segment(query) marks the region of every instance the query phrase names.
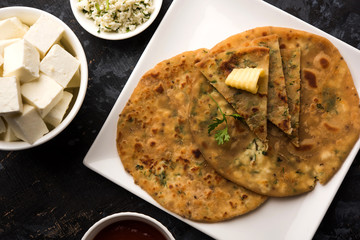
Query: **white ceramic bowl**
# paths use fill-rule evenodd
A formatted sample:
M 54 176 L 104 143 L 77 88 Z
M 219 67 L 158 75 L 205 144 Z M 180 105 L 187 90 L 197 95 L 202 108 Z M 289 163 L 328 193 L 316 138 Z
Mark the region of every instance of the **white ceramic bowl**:
M 80 61 L 80 87 L 76 97 L 75 93 L 72 101 L 73 105 L 70 111 L 60 124 L 55 128 L 32 144 L 23 141 L 11 142 L 0 141 L 0 150 L 21 150 L 34 147 L 44 143 L 53 138 L 65 129 L 75 117 L 81 106 L 85 96 L 88 82 L 88 70 L 86 56 L 84 51 L 80 42 L 74 33 L 66 24 L 56 17 L 44 11 L 38 9 L 27 7 L 8 7 L 0 9 L 0 20 L 12 17 L 17 17 L 24 23 L 30 26 L 30 25 L 34 24 L 41 14 L 45 14 L 61 24 L 65 29 L 61 42 L 67 51 L 68 51 Z
M 154 10 L 149 19 L 143 24 L 139 26 L 133 31 L 132 31 L 125 33 L 103 32 L 105 31 L 98 32 L 98 28 L 92 19 L 87 18 L 84 13 L 83 13 L 77 8 L 76 4 L 79 0 L 70 0 L 70 3 L 72 11 L 76 19 L 79 23 L 86 31 L 95 36 L 103 39 L 112 40 L 120 40 L 130 38 L 140 33 L 150 26 L 151 24 L 156 18 L 161 8 L 162 4 L 162 0 L 153 0 L 154 8 Z
M 122 212 L 124 213 L 119 213 L 108 216 L 102 219 L 97 222 L 91 227 L 87 231 L 82 238 L 82 240 L 93 240 L 98 233 L 103 229 L 111 224 L 119 221 L 130 220 L 134 220 L 143 222 L 148 224 L 156 229 L 163 234 L 166 239 L 169 240 L 175 240 L 171 233 L 170 233 L 166 227 L 156 220 L 146 215 L 138 213 L 132 212 Z

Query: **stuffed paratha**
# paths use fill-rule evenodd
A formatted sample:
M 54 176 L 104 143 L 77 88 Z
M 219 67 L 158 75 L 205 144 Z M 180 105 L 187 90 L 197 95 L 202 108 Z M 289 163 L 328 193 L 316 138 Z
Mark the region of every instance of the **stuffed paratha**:
M 218 126 L 218 130 L 228 128 L 228 132 L 231 140 L 219 146 L 214 137 L 215 133 L 208 134 L 208 127 L 215 118 L 221 119 L 221 112 L 227 115 L 235 114 L 235 110 L 231 106 L 222 96 L 222 95 L 205 80 L 201 79 L 193 83 L 192 92 L 191 108 L 189 120 L 194 140 L 207 161 L 223 176 L 232 181 L 253 191 L 271 196 L 285 196 L 298 194 L 312 190 L 315 184 L 314 180 L 315 176 L 312 169 L 308 171 L 300 170 L 307 168 L 300 158 L 290 153 L 283 141 L 286 136 L 282 131 L 269 122 L 268 127 L 268 136 L 269 140 L 267 144 L 263 143 L 242 121 L 227 117 L 227 126 L 225 122 Z M 217 108 L 220 107 L 221 111 Z
M 293 146 L 286 135 L 270 124 L 268 128 L 269 149 L 263 154 L 259 153 L 260 143 L 254 138 L 254 144 L 248 148 L 237 141 L 240 136 L 246 137 L 250 135 L 241 128 L 232 133 L 230 141 L 223 145 L 219 146 L 212 135 L 208 134 L 206 124 L 213 117 L 204 109 L 214 107 L 208 99 L 200 99 L 196 91 L 192 93 L 192 109 L 196 110 L 190 117 L 190 121 L 194 139 L 206 159 L 220 174 L 245 187 L 259 193 L 271 196 L 287 196 L 299 194 L 310 190 L 314 187 L 317 180 L 324 184 L 336 173 L 359 137 L 360 127 L 359 99 L 349 70 L 343 58 L 333 44 L 325 38 L 309 33 L 292 29 L 272 27 L 261 27 L 235 35 L 223 41 L 210 50 L 210 54 L 216 54 L 241 47 L 247 42 L 259 37 L 275 34 L 279 36 L 280 49 L 291 49 L 300 48 L 301 54 L 301 93 L 299 137 L 299 147 Z M 232 151 L 229 150 L 235 146 L 239 148 Z
M 224 220 L 243 214 L 255 209 L 265 201 L 266 197 L 254 193 L 229 181 L 217 174 L 213 168 L 208 165 L 199 150 L 197 145 L 193 142 L 188 122 L 189 103 L 190 99 L 189 94 L 192 81 L 205 78 L 194 65 L 206 54 L 205 48 L 196 51 L 186 52 L 160 63 L 146 73 L 142 78 L 119 117 L 118 123 L 117 142 L 118 152 L 124 167 L 133 177 L 136 184 L 140 186 L 165 208 L 186 218 L 198 221 L 213 222 Z
M 225 98 L 233 107 L 240 116 L 244 118 L 245 121 L 250 128 L 258 137 L 264 141 L 266 141 L 267 129 L 267 106 L 268 84 L 269 60 L 269 49 L 262 47 L 244 47 L 236 50 L 228 51 L 209 56 L 209 55 L 196 65 L 207 79 Z M 255 67 L 263 69 L 265 74 L 259 80 L 258 84 L 259 88 L 257 93 L 255 94 L 242 90 L 231 87 L 225 84 L 225 80 L 234 68 L 247 68 L 245 67 L 255 68 Z

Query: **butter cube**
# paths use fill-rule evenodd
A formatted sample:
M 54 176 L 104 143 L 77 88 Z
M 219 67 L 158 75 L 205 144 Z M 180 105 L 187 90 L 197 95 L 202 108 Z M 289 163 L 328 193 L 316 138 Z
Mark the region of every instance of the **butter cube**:
M 33 106 L 24 103 L 23 113 L 11 117 L 5 116 L 5 120 L 14 132 L 15 136 L 28 143 L 32 144 L 41 137 L 45 134 L 49 132 L 47 127 L 43 120 L 37 111 Z
M 54 108 L 44 117 L 44 121 L 54 127 L 58 126 L 61 122 L 68 108 L 73 96 L 72 94 L 66 91 L 64 91 L 62 99 L 60 100 L 58 104 L 56 104 Z
M 260 77 L 260 76 L 264 76 L 265 72 L 262 68 L 247 68 L 249 67 L 245 68 L 233 69 L 232 71 L 227 77 L 225 81 L 225 84 L 231 87 L 247 91 L 253 94 L 256 94 L 258 90 L 258 81 Z
M 55 43 L 59 41 L 63 34 L 64 30 L 63 26 L 49 17 L 45 15 L 41 15 L 37 21 L 30 27 L 29 31 L 25 34 L 24 39 L 28 41 L 36 47 L 40 53 L 42 59 L 48 51 Z
M 22 38 L 25 34 L 29 28 L 25 25 L 16 17 L 13 17 L 0 21 L 0 40 L 3 40 L 15 38 Z
M 4 56 L 4 48 L 14 43 L 19 40 L 22 40 L 19 38 L 13 38 L 15 39 L 1 40 L 0 41 L 0 55 L 3 56 Z
M 25 40 L 20 40 L 4 48 L 4 76 L 8 77 L 15 76 L 19 79 L 21 83 L 28 82 L 35 79 L 39 77 L 39 68 L 40 60 L 38 51 L 29 43 Z
M 50 49 L 48 53 L 43 59 L 40 64 L 40 71 L 44 73 L 58 82 L 61 86 L 65 88 L 73 77 L 78 69 L 80 64 L 78 60 L 65 50 L 57 44 Z
M 56 104 L 61 100 L 63 92 L 63 88 L 54 80 L 44 74 L 40 74 L 39 79 L 33 81 L 28 83 L 24 83 L 21 87 L 21 93 L 25 101 L 31 105 L 36 107 L 41 117 L 45 117 Z
M 15 77 L 0 77 L 0 114 L 8 114 L 19 113 L 23 110 L 23 105 L 21 97 L 20 86 L 19 80 Z

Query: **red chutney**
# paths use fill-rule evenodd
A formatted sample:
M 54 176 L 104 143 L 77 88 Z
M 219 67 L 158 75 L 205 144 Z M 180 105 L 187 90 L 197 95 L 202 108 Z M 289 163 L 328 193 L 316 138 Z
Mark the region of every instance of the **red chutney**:
M 167 240 L 162 233 L 154 227 L 146 223 L 141 221 L 131 220 L 122 220 L 124 221 L 119 221 L 112 224 L 108 226 L 102 230 L 95 236 L 94 240 L 118 240 L 122 239 L 131 240 Z

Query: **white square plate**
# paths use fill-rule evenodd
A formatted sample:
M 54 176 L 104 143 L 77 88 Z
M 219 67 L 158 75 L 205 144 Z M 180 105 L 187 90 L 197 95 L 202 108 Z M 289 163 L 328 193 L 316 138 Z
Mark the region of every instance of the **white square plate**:
M 360 68 L 356 67 L 360 60 L 360 51 L 308 24 L 262 1 L 258 0 L 175 0 L 168 11 L 144 52 L 112 110 L 104 125 L 84 160 L 86 166 L 147 201 L 211 236 L 217 239 L 246 239 L 311 239 L 319 225 L 358 151 L 360 146 L 360 141 L 358 141 L 341 168 L 326 186 L 317 185 L 314 191 L 297 197 L 285 198 L 271 198 L 261 207 L 253 212 L 229 221 L 217 223 L 199 223 L 184 219 L 167 211 L 158 204 L 144 191 L 138 186 L 134 184 L 132 177 L 124 170 L 118 155 L 115 142 L 118 117 L 132 93 L 142 75 L 159 62 L 185 51 L 201 48 L 210 48 L 224 39 L 234 34 L 253 28 L 261 26 L 276 26 L 293 28 L 311 32 L 326 37 L 338 48 L 347 62 L 351 72 L 357 89 L 360 90 Z

